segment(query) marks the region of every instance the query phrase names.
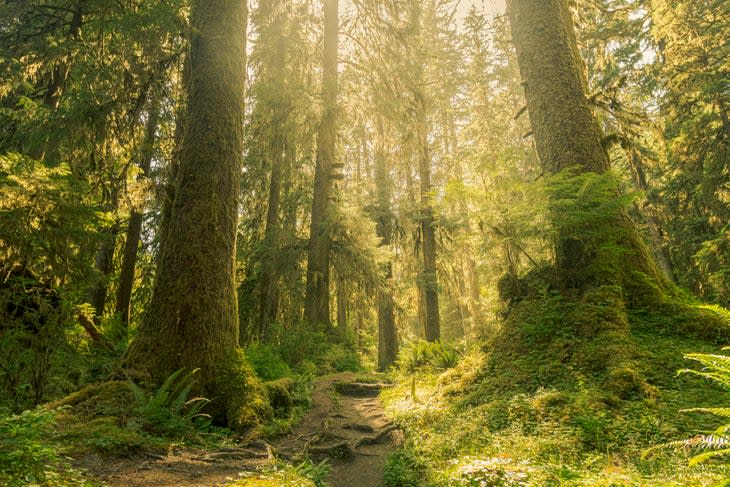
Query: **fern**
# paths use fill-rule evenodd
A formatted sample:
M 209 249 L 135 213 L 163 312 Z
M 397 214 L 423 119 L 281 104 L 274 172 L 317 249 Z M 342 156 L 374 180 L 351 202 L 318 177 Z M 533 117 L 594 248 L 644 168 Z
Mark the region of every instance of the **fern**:
M 409 343 L 404 347 L 399 355 L 397 362 L 399 368 L 404 371 L 411 373 L 423 367 L 431 367 L 435 369 L 447 369 L 455 366 L 460 356 L 459 351 L 449 345 L 445 345 L 440 342 L 429 342 L 422 340 Z
M 719 459 L 730 455 L 730 423 L 726 423 L 717 428 L 712 434 L 698 435 L 691 438 L 671 442 L 653 447 L 645 451 L 643 456 L 647 456 L 651 452 L 661 448 L 671 448 L 691 451 L 693 455 L 688 462 L 689 466 L 699 465 L 711 459 Z M 693 374 L 713 381 L 725 387 L 730 389 L 730 357 L 724 355 L 691 353 L 684 355 L 686 359 L 698 362 L 704 367 L 700 370 L 690 369 L 681 369 L 677 374 Z M 685 413 L 705 413 L 714 415 L 725 420 L 730 419 L 730 407 L 698 407 L 680 410 Z M 722 349 L 727 350 L 728 346 Z
M 152 392 L 147 392 L 132 381 L 128 379 L 136 406 L 134 410 L 137 421 L 142 429 L 151 433 L 167 436 L 178 436 L 192 434 L 195 430 L 194 418 L 210 417 L 200 411 L 211 401 L 205 398 L 199 397 L 187 399 L 195 384 L 194 376 L 198 369 L 185 374 L 183 368 L 167 377 L 160 387 Z

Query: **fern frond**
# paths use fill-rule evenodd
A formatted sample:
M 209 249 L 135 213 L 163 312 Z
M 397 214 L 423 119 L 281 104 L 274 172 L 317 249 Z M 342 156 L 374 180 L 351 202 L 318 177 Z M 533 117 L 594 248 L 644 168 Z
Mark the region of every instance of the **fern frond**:
M 683 369 L 679 371 L 678 370 L 678 374 L 690 374 L 698 376 L 709 379 L 727 388 L 730 388 L 730 371 L 707 372 L 691 369 Z
M 161 386 L 160 386 L 155 394 L 156 395 L 160 394 L 164 392 L 165 394 L 169 395 L 169 391 L 171 390 L 172 386 L 179 376 L 183 373 L 185 369 L 181 368 L 170 375 L 165 380 Z
M 691 353 L 683 355 L 686 359 L 698 362 L 704 366 L 716 369 L 730 372 L 730 357 L 725 355 L 709 354 Z
M 702 413 L 707 413 L 715 415 L 721 417 L 726 418 L 730 418 L 730 408 L 692 408 L 688 409 L 684 409 L 679 411 L 683 413 L 687 412 L 691 413 L 695 412 Z M 724 426 L 730 426 L 729 424 Z
M 693 466 L 698 465 L 712 458 L 721 457 L 725 456 L 730 455 L 730 448 L 724 448 L 726 449 L 705 452 L 694 456 L 688 461 L 688 466 Z
M 730 438 L 720 435 L 711 434 L 709 435 L 699 435 L 689 439 L 685 440 L 688 446 L 696 448 L 707 449 L 718 449 L 730 446 Z

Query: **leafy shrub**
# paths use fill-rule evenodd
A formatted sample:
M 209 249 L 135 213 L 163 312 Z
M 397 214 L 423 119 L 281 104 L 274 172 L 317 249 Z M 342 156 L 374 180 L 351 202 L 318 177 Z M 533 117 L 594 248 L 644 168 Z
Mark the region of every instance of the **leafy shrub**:
M 388 456 L 384 469 L 384 478 L 383 482 L 386 487 L 421 487 L 425 486 L 424 479 L 425 468 L 412 451 L 408 450 L 397 450 Z
M 296 473 L 301 476 L 312 481 L 316 487 L 327 487 L 326 479 L 331 469 L 330 465 L 325 460 L 317 464 L 314 463 L 309 460 L 305 460 L 294 468 Z
M 289 366 L 273 346 L 268 344 L 253 343 L 246 348 L 246 356 L 254 369 L 258 377 L 265 381 L 271 381 L 291 376 L 292 372 Z
M 335 343 L 329 345 L 319 357 L 317 357 L 316 361 L 321 371 L 326 372 L 332 371 L 335 372 L 341 372 L 348 371 L 357 372 L 361 370 L 360 360 L 356 352 L 351 348 L 343 344 Z
M 312 330 L 305 326 L 298 326 L 286 328 L 277 325 L 271 327 L 267 345 L 251 345 L 247 352 L 258 374 L 260 367 L 263 379 L 273 380 L 280 377 L 275 376 L 285 372 L 283 365 L 295 370 L 299 373 L 306 373 L 314 369 L 319 375 L 341 371 L 361 371 L 359 357 L 352 347 L 344 343 L 333 343 L 326 333 Z M 262 370 L 269 366 L 273 366 L 273 371 Z
M 34 410 L 27 410 L 20 414 L 0 417 L 0 485 L 11 487 L 26 485 L 64 486 L 69 485 L 87 485 L 74 470 L 60 460 L 62 456 L 58 446 L 47 440 L 56 421 L 56 411 L 39 408 Z

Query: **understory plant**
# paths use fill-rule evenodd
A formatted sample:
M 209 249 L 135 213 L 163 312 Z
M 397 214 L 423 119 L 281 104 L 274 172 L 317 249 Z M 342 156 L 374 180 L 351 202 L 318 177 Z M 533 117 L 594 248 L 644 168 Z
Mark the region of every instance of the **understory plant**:
M 136 405 L 133 411 L 134 419 L 129 421 L 148 433 L 164 436 L 189 436 L 196 431 L 194 420 L 198 418 L 208 418 L 210 416 L 200 411 L 211 401 L 203 397 L 188 398 L 195 383 L 194 377 L 198 369 L 185 373 L 184 369 L 180 369 L 169 376 L 157 390 L 148 392 L 129 379 L 129 385 Z
M 0 485 L 11 487 L 30 485 L 47 486 L 82 486 L 89 485 L 81 478 L 80 474 L 69 466 L 64 460 L 60 446 L 48 440 L 56 421 L 56 411 L 42 408 L 38 408 L 13 415 L 0 415 Z
M 722 419 L 724 423 L 711 433 L 696 435 L 690 438 L 669 443 L 668 446 L 687 451 L 692 454 L 688 464 L 690 466 L 700 465 L 714 458 L 727 464 L 727 458 L 730 454 L 730 407 L 698 407 L 681 410 L 686 413 L 707 413 Z M 701 363 L 702 369 L 681 369 L 678 374 L 693 374 L 716 383 L 726 390 L 730 390 L 730 356 L 715 354 L 690 353 L 685 355 L 686 359 Z M 730 347 L 724 347 L 723 350 L 728 350 Z
M 400 353 L 397 360 L 398 367 L 402 372 L 412 373 L 423 367 L 429 367 L 438 370 L 444 370 L 454 367 L 457 363 L 460 357 L 459 351 L 455 348 L 439 341 L 435 342 L 430 342 L 423 340 L 418 340 L 407 344 Z

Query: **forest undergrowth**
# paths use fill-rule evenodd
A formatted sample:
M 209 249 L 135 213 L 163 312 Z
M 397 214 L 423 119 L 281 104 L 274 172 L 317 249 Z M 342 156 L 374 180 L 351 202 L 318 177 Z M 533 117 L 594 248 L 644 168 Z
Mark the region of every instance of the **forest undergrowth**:
M 711 407 L 725 404 L 726 390 L 712 381 L 676 372 L 694 365 L 682 355 L 691 352 L 717 354 L 728 338 L 730 315 L 725 309 L 682 302 L 661 314 L 635 310 L 627 315 L 630 334 L 622 334 L 622 345 L 610 346 L 574 332 L 582 325 L 593 329 L 601 314 L 609 316 L 617 311 L 615 301 L 588 304 L 554 291 L 544 290 L 526 297 L 511 309 L 510 316 L 483 346 L 467 351 L 455 366 L 442 360 L 440 353 L 427 354 L 416 344 L 402 353 L 396 388 L 384 392 L 386 409 L 407 432 L 404 448 L 390 456 L 385 476 L 387 486 L 512 486 L 525 485 L 656 486 L 726 485 L 729 471 L 722 463 L 706 462 L 688 469 L 688 460 L 702 448 L 699 442 L 679 441 L 715 431 L 722 421 L 709 413 L 680 411 L 701 406 Z M 619 367 L 610 367 L 620 357 L 632 359 Z M 673 447 L 661 447 L 670 442 L 679 442 Z
M 0 420 L 0 484 L 10 487 L 36 485 L 53 487 L 106 485 L 85 467 L 87 458 L 101 458 L 106 463 L 122 458 L 148 458 L 184 450 L 207 451 L 235 449 L 261 439 L 268 441 L 288 434 L 311 406 L 311 387 L 317 376 L 344 371 L 361 371 L 360 357 L 347 342 L 331 342 L 321 333 L 303 330 L 296 332 L 274 329 L 271 341 L 258 343 L 246 348 L 246 356 L 252 366 L 253 380 L 261 383 L 265 395 L 260 402 L 266 406 L 258 409 L 258 424 L 243 434 L 213 424 L 206 412 L 206 406 L 211 400 L 190 395 L 197 371 L 177 371 L 155 388 L 143 387 L 128 376 L 106 381 L 96 381 L 61 399 L 18 414 L 4 414 Z M 314 464 L 306 458 L 294 464 L 271 457 L 256 470 L 229 484 L 238 486 L 259 485 L 324 485 L 322 480 L 329 470 L 324 466 Z

